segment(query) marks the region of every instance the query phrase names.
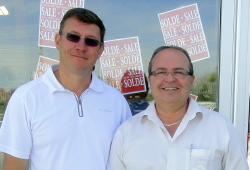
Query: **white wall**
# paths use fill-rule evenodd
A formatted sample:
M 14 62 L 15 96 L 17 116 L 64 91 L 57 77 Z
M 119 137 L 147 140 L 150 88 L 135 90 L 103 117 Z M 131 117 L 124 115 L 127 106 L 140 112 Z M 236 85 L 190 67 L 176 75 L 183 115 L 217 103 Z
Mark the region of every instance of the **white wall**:
M 220 112 L 232 120 L 244 142 L 244 145 L 247 149 L 248 118 L 249 94 L 250 75 L 249 60 L 250 53 L 249 46 L 249 32 L 250 28 L 249 25 L 250 21 L 249 20 L 249 0 L 222 0 L 221 32 L 221 41 L 220 64 L 220 74 L 219 97 L 219 112 Z

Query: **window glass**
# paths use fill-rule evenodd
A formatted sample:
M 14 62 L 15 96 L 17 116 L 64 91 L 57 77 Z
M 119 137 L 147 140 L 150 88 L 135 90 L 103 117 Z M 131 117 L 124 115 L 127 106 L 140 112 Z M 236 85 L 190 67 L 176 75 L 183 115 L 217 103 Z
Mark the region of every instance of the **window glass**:
M 198 10 L 206 41 L 210 57 L 205 59 L 193 62 L 196 79 L 192 90 L 192 94 L 197 97 L 197 101 L 202 105 L 211 109 L 217 109 L 218 89 L 219 44 L 220 34 L 219 30 L 220 22 L 219 18 L 220 10 L 220 0 L 214 0 L 207 1 L 199 0 L 177 0 L 173 1 L 157 0 L 139 0 L 133 1 L 121 0 L 117 1 L 113 0 L 108 1 L 102 0 L 85 0 L 84 7 L 93 11 L 102 19 L 107 30 L 105 38 L 105 41 L 134 37 L 138 38 L 141 57 L 142 59 L 142 67 L 147 77 L 147 69 L 150 58 L 154 50 L 158 47 L 165 44 L 163 34 L 158 16 L 160 14 L 193 4 L 197 4 Z M 26 0 L 3 0 L 0 5 L 5 6 L 9 12 L 9 15 L 0 15 L 0 107 L 0 126 L 8 100 L 17 87 L 33 79 L 34 79 L 40 55 L 55 60 L 59 60 L 58 51 L 54 48 L 38 47 L 40 8 L 40 1 Z M 102 78 L 100 61 L 98 61 L 94 72 L 101 78 Z M 147 100 L 152 101 L 152 96 L 148 93 Z M 131 94 L 128 98 L 133 97 Z

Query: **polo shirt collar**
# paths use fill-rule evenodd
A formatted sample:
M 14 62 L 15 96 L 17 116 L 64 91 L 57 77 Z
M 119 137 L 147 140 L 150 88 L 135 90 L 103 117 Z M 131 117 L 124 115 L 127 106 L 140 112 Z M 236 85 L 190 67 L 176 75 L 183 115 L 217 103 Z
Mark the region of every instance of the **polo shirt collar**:
M 55 78 L 54 71 L 56 71 L 59 67 L 58 63 L 53 65 L 51 65 L 51 67 L 44 73 L 43 78 L 44 83 L 48 86 L 50 92 L 52 93 L 56 91 L 67 91 L 59 82 L 56 77 Z M 93 73 L 92 74 L 92 79 L 90 84 L 88 88 L 89 89 L 93 90 L 97 92 L 102 92 L 104 88 L 103 86 L 103 82 Z
M 89 89 L 91 89 L 97 92 L 102 92 L 104 89 L 103 85 L 104 87 L 104 82 L 97 77 L 93 72 L 92 74 L 92 78 L 91 82 L 89 86 Z

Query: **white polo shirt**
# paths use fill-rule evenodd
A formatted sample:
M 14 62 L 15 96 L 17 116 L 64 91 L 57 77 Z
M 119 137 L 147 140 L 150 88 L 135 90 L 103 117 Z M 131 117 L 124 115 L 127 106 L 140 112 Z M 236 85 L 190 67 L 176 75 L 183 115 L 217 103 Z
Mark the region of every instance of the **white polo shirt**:
M 114 134 L 118 126 L 124 121 L 131 116 L 129 107 L 123 95 L 117 90 L 100 80 L 93 74 L 91 83 L 88 89 L 84 91 L 79 100 L 75 96 L 75 94 L 64 88 L 57 80 L 54 75 L 52 70 L 58 69 L 58 65 L 53 65 L 44 75 L 18 88 L 12 96 L 8 104 L 4 117 L 3 123 L 0 130 L 0 151 L 24 159 L 30 159 L 30 170 L 77 170 L 81 169 L 96 170 L 105 170 L 111 142 Z
M 195 101 L 191 99 L 187 112 L 175 133 L 173 137 L 171 137 L 156 113 L 154 102 L 151 103 L 146 110 L 134 116 L 123 123 L 117 130 L 113 140 L 107 170 L 191 170 L 247 170 L 246 152 L 244 151 L 242 142 L 232 123 L 221 114 L 199 106 Z

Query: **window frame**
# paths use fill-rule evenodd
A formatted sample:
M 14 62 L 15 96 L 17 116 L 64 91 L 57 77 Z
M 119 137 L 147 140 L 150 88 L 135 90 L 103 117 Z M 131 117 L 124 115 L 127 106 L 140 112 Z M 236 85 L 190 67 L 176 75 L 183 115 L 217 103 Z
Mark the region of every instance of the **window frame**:
M 223 114 L 231 120 L 235 126 L 243 140 L 244 147 L 247 148 L 248 125 L 249 109 L 249 95 L 250 73 L 250 67 L 246 67 L 250 65 L 250 53 L 249 46 L 250 32 L 249 34 L 250 26 L 249 27 L 250 12 L 249 1 L 233 0 L 222 0 L 221 19 L 221 36 L 220 61 L 219 96 L 219 112 Z

